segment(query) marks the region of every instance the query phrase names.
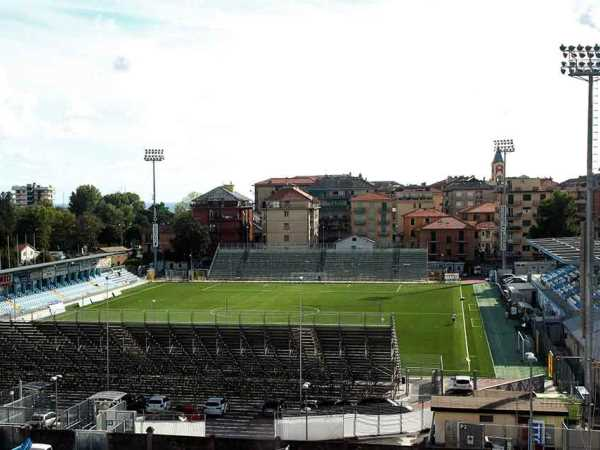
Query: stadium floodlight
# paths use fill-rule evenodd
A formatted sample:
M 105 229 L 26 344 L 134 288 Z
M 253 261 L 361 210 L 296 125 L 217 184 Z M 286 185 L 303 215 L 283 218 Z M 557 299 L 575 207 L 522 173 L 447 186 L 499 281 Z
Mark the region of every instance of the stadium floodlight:
M 152 235 L 153 257 L 154 266 L 153 264 L 155 278 L 157 274 L 157 263 L 158 255 L 159 237 L 158 222 L 156 204 L 156 173 L 155 166 L 156 162 L 162 162 L 165 158 L 163 149 L 146 149 L 145 152 L 144 160 L 148 162 L 152 162 L 153 172 L 153 214 Z
M 500 151 L 503 155 L 503 165 L 502 188 L 500 215 L 500 248 L 502 256 L 502 268 L 504 272 L 506 269 L 506 259 L 508 219 L 507 210 L 507 188 L 508 184 L 507 175 L 507 153 L 511 153 L 515 151 L 514 143 L 512 139 L 499 139 L 493 141 L 494 147 L 494 152 Z
M 583 270 L 580 270 L 583 281 L 582 285 L 584 297 L 584 315 L 583 325 L 585 345 L 584 349 L 585 371 L 585 385 L 589 392 L 593 390 L 592 367 L 593 344 L 592 297 L 593 255 L 594 242 L 593 199 L 594 180 L 593 171 L 593 115 L 594 111 L 593 100 L 593 85 L 600 75 L 600 45 L 596 44 L 592 46 L 572 45 L 567 46 L 563 44 L 560 47 L 564 60 L 568 64 L 561 64 L 561 72 L 571 77 L 584 81 L 588 83 L 587 145 L 586 202 L 585 217 L 585 233 L 581 233 L 584 245 L 583 264 Z

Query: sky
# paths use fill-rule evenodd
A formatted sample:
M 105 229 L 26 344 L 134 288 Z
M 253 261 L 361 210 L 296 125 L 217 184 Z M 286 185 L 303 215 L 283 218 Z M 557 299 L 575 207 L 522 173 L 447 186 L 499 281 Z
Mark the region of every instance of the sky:
M 435 182 L 450 175 L 490 176 L 494 139 L 513 138 L 517 151 L 508 160 L 508 175 L 550 176 L 559 181 L 585 173 L 587 84 L 560 74 L 560 44 L 600 42 L 600 1 L 559 0 L 329 0 L 1 0 L 0 13 L 0 191 L 31 182 L 55 186 L 58 204 L 80 184 L 94 184 L 104 193 L 129 190 L 151 200 L 151 165 L 143 161 L 144 148 L 165 148 L 165 160 L 157 166 L 157 200 L 177 201 L 192 191 L 203 192 L 232 181 L 238 191 L 251 196 L 253 183 L 269 177 L 316 174 L 360 173 L 369 180 L 394 180 L 401 183 Z

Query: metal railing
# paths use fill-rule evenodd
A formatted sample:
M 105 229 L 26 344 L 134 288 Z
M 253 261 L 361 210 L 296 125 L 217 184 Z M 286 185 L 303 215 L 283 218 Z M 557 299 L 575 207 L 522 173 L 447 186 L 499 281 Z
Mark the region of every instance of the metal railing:
M 291 311 L 229 310 L 225 308 L 201 311 L 155 310 L 95 309 L 77 309 L 47 319 L 51 321 L 65 321 L 87 323 L 126 323 L 202 325 L 296 325 L 301 323 L 307 325 L 350 326 L 375 327 L 390 327 L 395 320 L 394 313 L 364 312 L 322 312 L 315 308 L 306 309 L 302 314 L 298 311 Z

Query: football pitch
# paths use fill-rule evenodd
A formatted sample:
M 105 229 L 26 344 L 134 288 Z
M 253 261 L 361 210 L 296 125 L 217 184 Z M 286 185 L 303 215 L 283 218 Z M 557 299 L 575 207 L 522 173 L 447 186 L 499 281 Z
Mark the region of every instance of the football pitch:
M 475 371 L 481 376 L 494 377 L 493 361 L 472 285 L 441 284 L 341 283 L 337 284 L 315 283 L 164 283 L 156 282 L 128 290 L 108 303 L 103 302 L 81 308 L 70 309 L 57 320 L 88 320 L 139 321 L 205 322 L 245 324 L 262 323 L 278 323 L 297 322 L 302 304 L 302 323 L 313 324 L 369 325 L 389 323 L 393 312 L 401 358 L 406 365 L 417 367 L 431 367 L 443 358 L 443 369 L 449 373 Z M 456 314 L 456 321 L 452 320 L 452 314 Z

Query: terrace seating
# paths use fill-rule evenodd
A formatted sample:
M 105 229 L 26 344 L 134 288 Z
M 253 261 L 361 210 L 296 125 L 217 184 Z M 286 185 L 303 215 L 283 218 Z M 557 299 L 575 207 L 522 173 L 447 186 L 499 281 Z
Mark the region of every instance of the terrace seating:
M 343 251 L 328 249 L 278 249 L 219 249 L 215 255 L 213 265 L 209 275 L 210 279 L 230 280 L 237 279 L 260 280 L 297 280 L 301 277 L 305 280 L 332 280 L 336 281 L 363 280 L 367 281 L 390 280 L 408 281 L 427 278 L 427 255 L 424 249 L 377 249 L 370 251 Z
M 109 324 L 107 349 L 107 324 L 46 321 L 29 323 L 0 322 L 0 370 L 3 374 L 0 388 L 9 388 L 22 379 L 28 381 L 46 379 L 57 372 L 63 375 L 63 390 L 91 394 L 106 387 L 106 358 L 108 349 L 110 388 L 133 393 L 162 393 L 182 401 L 199 401 L 209 396 L 222 395 L 252 398 L 278 397 L 295 399 L 298 385 L 299 349 L 302 340 L 303 366 L 303 379 L 311 382 L 314 395 L 333 398 L 346 397 L 358 399 L 366 396 L 381 395 L 393 388 L 394 361 L 392 348 L 393 334 L 391 327 L 303 327 L 301 332 L 296 326 L 197 326 L 135 323 L 127 324 Z

